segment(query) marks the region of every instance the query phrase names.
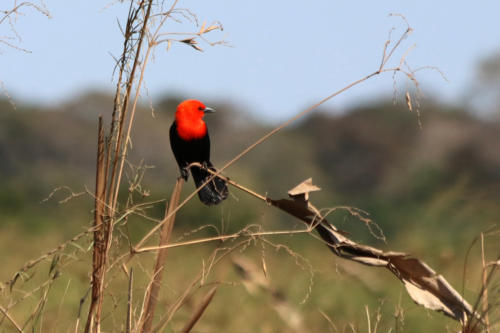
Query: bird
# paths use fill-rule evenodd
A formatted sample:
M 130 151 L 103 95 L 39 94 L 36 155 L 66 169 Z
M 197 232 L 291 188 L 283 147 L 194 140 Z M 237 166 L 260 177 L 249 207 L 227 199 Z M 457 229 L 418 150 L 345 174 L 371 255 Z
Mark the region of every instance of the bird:
M 197 188 L 201 187 L 212 175 L 207 169 L 216 172 L 210 160 L 210 140 L 206 124 L 203 119 L 204 115 L 215 112 L 215 110 L 206 106 L 198 100 L 190 99 L 182 102 L 178 105 L 175 114 L 175 119 L 170 128 L 170 145 L 175 158 L 180 169 L 181 177 L 187 181 L 189 176 L 188 167 L 191 163 L 196 162 L 203 166 L 193 166 L 189 168 L 191 172 L 194 182 Z M 227 198 L 228 194 L 228 188 L 225 180 L 217 176 L 198 191 L 198 195 L 201 202 L 208 206 L 217 205 Z

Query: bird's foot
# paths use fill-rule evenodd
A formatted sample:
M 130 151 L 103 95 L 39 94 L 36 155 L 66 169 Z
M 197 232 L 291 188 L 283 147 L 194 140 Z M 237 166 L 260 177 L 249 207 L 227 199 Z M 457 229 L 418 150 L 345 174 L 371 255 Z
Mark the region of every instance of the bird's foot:
M 181 177 L 185 179 L 184 180 L 188 181 L 186 180 L 188 180 L 189 172 L 187 168 L 182 168 L 180 169 L 181 173 Z

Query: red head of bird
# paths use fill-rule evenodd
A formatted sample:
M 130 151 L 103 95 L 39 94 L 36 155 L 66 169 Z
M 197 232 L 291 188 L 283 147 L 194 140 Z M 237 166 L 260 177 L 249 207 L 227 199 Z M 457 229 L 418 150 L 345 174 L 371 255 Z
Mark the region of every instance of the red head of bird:
M 180 137 L 185 140 L 190 140 L 202 138 L 207 134 L 207 128 L 205 123 L 202 118 L 207 113 L 215 112 L 214 110 L 205 106 L 203 103 L 197 100 L 186 100 L 178 105 L 175 116 L 175 119 L 177 127 L 177 131 Z

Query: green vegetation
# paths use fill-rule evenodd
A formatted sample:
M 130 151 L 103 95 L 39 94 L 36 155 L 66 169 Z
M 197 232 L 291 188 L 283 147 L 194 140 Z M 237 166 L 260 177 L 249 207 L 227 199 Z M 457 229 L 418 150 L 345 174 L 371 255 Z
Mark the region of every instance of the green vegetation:
M 353 239 L 387 249 L 409 252 L 426 261 L 460 291 L 466 252 L 473 239 L 496 223 L 500 214 L 500 149 L 500 123 L 475 118 L 463 110 L 453 110 L 438 104 L 424 105 L 422 113 L 423 128 L 419 129 L 416 114 L 391 103 L 380 102 L 369 106 L 361 106 L 340 115 L 319 111 L 259 147 L 225 172 L 231 179 L 273 198 L 284 197 L 289 189 L 310 176 L 323 190 L 311 195 L 317 207 L 353 206 L 366 210 L 387 236 L 387 245 L 372 237 L 364 224 L 342 213 L 333 213 L 329 219 L 340 228 L 349 232 Z M 108 114 L 112 97 L 93 92 L 52 110 L 20 106 L 15 110 L 6 102 L 0 104 L 0 204 L 1 227 L 0 246 L 4 258 L 0 278 L 6 282 L 25 263 L 91 226 L 93 202 L 91 195 L 94 186 L 96 114 Z M 304 259 L 298 259 L 283 249 L 252 247 L 239 255 L 248 256 L 259 268 L 264 252 L 269 283 L 291 309 L 298 312 L 306 331 L 326 332 L 331 326 L 319 310 L 330 318 L 340 332 L 349 331 L 350 322 L 357 332 L 367 332 L 365 305 L 375 321 L 377 310 L 381 313 L 381 332 L 397 326 L 409 332 L 436 331 L 456 325 L 440 314 L 432 314 L 413 304 L 393 276 L 380 269 L 367 268 L 326 255 L 324 245 L 307 235 L 271 237 L 274 243 L 284 244 Z M 211 306 L 195 331 L 275 332 L 294 330 L 279 315 L 277 297 L 261 289 L 249 294 L 228 258 L 207 277 L 207 283 L 217 280 L 223 282 Z M 169 98 L 158 103 L 153 112 L 146 108 L 139 110 L 133 133 L 129 175 L 140 165 L 145 169 L 142 187 L 147 197 L 136 196 L 137 202 L 168 198 L 178 173 L 168 142 L 168 129 L 177 100 Z M 213 227 L 182 236 L 204 225 L 212 225 L 224 233 L 234 232 L 249 224 L 261 224 L 268 230 L 299 225 L 296 221 L 231 188 L 232 195 L 222 207 L 206 208 L 195 199 L 178 213 L 173 240 L 216 235 Z M 45 318 L 53 318 L 53 327 L 44 327 L 43 331 L 68 331 L 74 329 L 80 300 L 87 292 L 91 263 L 88 235 L 65 251 L 58 266 L 60 276 L 50 291 L 52 295 L 44 311 Z M 207 117 L 211 132 L 214 163 L 220 166 L 270 128 L 245 114 L 237 113 L 231 105 L 206 102 L 218 110 L 217 117 Z M 172 249 L 167 262 L 168 271 L 160 307 L 164 309 L 203 266 L 214 246 L 207 244 Z M 126 313 L 127 279 L 117 273 L 112 305 L 105 302 L 104 327 L 119 329 L 123 323 L 119 318 Z M 480 287 L 480 253 L 476 245 L 472 252 L 465 283 L 465 296 L 473 303 Z M 126 225 L 119 225 L 118 233 L 128 234 L 134 242 L 153 226 L 142 219 L 130 218 Z M 24 291 L 43 282 L 50 273 L 50 259 L 46 265 L 22 277 Z M 168 332 L 180 329 L 199 300 L 188 302 L 168 327 Z M 491 261 L 500 252 L 497 238 L 486 238 L 486 253 Z M 12 311 L 13 317 L 32 312 L 38 298 L 33 298 Z M 148 281 L 146 272 L 136 272 L 135 287 L 143 291 Z M 161 219 L 164 205 L 156 204 L 147 211 L 150 216 Z M 153 255 L 145 254 L 140 259 L 145 270 L 152 265 Z M 61 185 L 69 187 L 76 197 L 62 203 L 70 194 L 67 188 L 48 195 Z M 183 190 L 184 196 L 195 188 L 190 180 Z M 203 287 L 197 294 L 201 298 L 210 287 Z M 404 313 L 393 317 L 400 307 Z M 11 327 L 4 321 L 2 331 Z

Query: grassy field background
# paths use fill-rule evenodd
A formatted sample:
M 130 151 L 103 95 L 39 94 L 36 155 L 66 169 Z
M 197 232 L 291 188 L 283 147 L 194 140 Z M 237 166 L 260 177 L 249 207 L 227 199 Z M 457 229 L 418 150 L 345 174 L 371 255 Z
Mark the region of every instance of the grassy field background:
M 274 198 L 287 197 L 286 192 L 309 176 L 322 190 L 311 195 L 311 200 L 317 207 L 354 206 L 368 212 L 371 219 L 381 227 L 386 238 L 385 243 L 373 237 L 363 223 L 343 212 L 332 213 L 328 219 L 355 240 L 387 250 L 404 251 L 422 259 L 442 275 L 474 305 L 481 287 L 481 255 L 479 234 L 486 231 L 485 252 L 487 260 L 496 260 L 500 250 L 497 230 L 500 193 L 500 122 L 476 117 L 466 110 L 428 101 L 421 108 L 423 128 L 419 128 L 416 114 L 390 101 L 378 101 L 337 114 L 327 109 L 320 110 L 262 145 L 225 172 L 230 178 L 258 192 Z M 456 331 L 459 325 L 442 315 L 423 309 L 412 302 L 397 279 L 385 270 L 367 267 L 334 257 L 321 242 L 306 233 L 257 239 L 237 248 L 212 267 L 210 257 L 215 249 L 234 247 L 239 240 L 184 246 L 169 251 L 157 317 L 164 316 L 198 273 L 202 272 L 202 283 L 166 326 L 165 332 L 179 331 L 212 286 L 219 285 L 215 297 L 194 332 L 374 332 L 375 322 L 379 332 L 429 332 Z M 2 267 L 0 281 L 8 282 L 23 265 L 89 228 L 93 219 L 93 193 L 94 185 L 95 150 L 98 114 L 108 115 L 113 96 L 93 92 L 76 98 L 53 110 L 21 105 L 15 111 L 6 100 L 0 104 L 0 199 Z M 47 332 L 71 332 L 85 324 L 91 271 L 91 234 L 87 234 L 19 276 L 13 286 L 2 284 L 0 303 L 25 329 Z M 178 171 L 169 147 L 168 130 L 176 106 L 182 96 L 165 98 L 151 109 L 143 106 L 138 110 L 127 174 L 131 180 L 139 169 L 145 171 L 139 192 L 134 197 L 137 203 L 164 199 L 170 196 Z M 254 223 L 264 230 L 301 228 L 301 223 L 231 187 L 231 195 L 223 205 L 211 208 L 203 207 L 196 198 L 178 213 L 172 242 L 232 233 Z M 205 101 L 218 110 L 217 114 L 206 118 L 212 139 L 213 162 L 219 167 L 270 128 L 228 102 Z M 110 270 L 103 314 L 103 331 L 124 331 L 129 280 L 122 266 Z M 154 259 L 152 254 L 135 255 L 125 269 L 133 268 L 133 315 L 138 318 Z M 136 243 L 156 222 L 133 216 L 117 226 L 112 255 L 127 251 L 127 238 Z M 492 321 L 498 319 L 498 282 L 494 282 L 489 296 L 492 306 Z M 234 266 L 239 259 L 248 261 L 255 278 L 241 275 Z M 162 219 L 164 202 L 151 205 L 146 212 L 151 218 Z M 7 318 L 1 320 L 1 331 L 16 331 Z M 190 180 L 183 190 L 182 199 L 195 189 Z M 75 197 L 66 201 L 72 190 Z

